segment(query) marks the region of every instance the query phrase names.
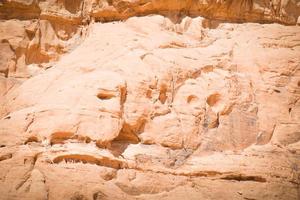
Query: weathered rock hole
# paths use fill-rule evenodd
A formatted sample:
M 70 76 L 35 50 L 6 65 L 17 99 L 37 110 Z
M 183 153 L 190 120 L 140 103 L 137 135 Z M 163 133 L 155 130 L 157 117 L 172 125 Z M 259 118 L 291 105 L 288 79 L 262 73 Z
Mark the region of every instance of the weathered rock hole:
M 196 102 L 198 99 L 198 97 L 194 95 L 191 95 L 187 97 L 187 103 L 190 103 L 188 104 Z
M 1 155 L 0 157 L 0 161 L 2 161 L 12 158 L 12 153 L 8 153 L 8 154 Z
M 112 168 L 117 169 L 125 168 L 127 166 L 125 166 L 126 164 L 118 160 L 114 160 L 106 157 L 101 157 L 97 158 L 93 156 L 89 155 L 81 154 L 66 154 L 68 155 L 63 155 L 56 157 L 53 159 L 53 163 L 58 164 L 62 162 L 70 163 L 74 163 L 93 164 Z
M 227 180 L 242 181 L 247 181 L 262 182 L 266 182 L 266 179 L 260 176 L 251 176 L 239 174 L 232 174 L 221 178 L 222 179 Z
M 93 140 L 89 137 L 87 136 L 78 135 L 75 135 L 69 139 L 75 139 L 81 142 L 88 143 L 89 143 Z
M 27 144 L 33 142 L 39 142 L 37 137 L 35 136 L 30 136 L 25 142 L 24 144 Z
M 87 137 L 86 136 L 84 141 L 87 143 L 90 143 L 91 142 L 91 138 Z
M 126 150 L 130 143 L 127 142 L 116 141 L 112 142 L 111 147 L 110 149 L 109 149 L 112 154 L 116 157 L 118 157 L 123 154 L 125 150 Z
M 202 68 L 201 69 L 202 72 L 206 73 L 213 72 L 214 68 L 212 65 L 207 65 L 209 66 L 206 66 Z
M 149 88 L 146 92 L 146 97 L 149 99 L 153 98 L 152 97 L 152 90 L 150 89 Z
M 123 123 L 122 129 L 120 131 L 118 136 L 112 141 L 111 142 L 109 147 L 108 148 L 114 156 L 118 157 L 119 156 L 124 152 L 129 144 L 137 144 L 140 142 L 140 138 L 137 136 L 142 132 L 143 132 L 146 121 L 145 119 L 141 119 L 139 122 L 137 127 L 133 127 L 126 123 Z
M 107 194 L 106 196 L 103 192 L 99 191 L 93 194 L 93 200 L 101 200 L 107 198 Z
M 11 119 L 11 116 L 7 116 L 3 119 Z
M 97 140 L 96 143 L 95 143 L 98 148 L 106 148 L 104 149 L 109 148 L 111 147 L 111 141 L 107 141 Z
M 64 0 L 63 2 L 66 9 L 66 11 L 67 9 L 70 13 L 75 14 L 80 11 L 82 4 L 82 0 Z
M 107 0 L 107 2 L 110 6 L 113 5 L 113 0 Z
M 221 98 L 221 95 L 219 93 L 215 93 L 215 94 L 210 95 L 207 99 L 206 101 L 209 106 L 213 106 L 217 104 Z
M 85 143 L 89 143 L 93 140 L 90 137 L 86 136 L 78 135 L 74 135 L 74 133 L 70 132 L 56 132 L 52 134 L 50 138 L 50 145 L 61 144 L 62 144 L 67 140 L 76 140 L 76 142 Z
M 124 123 L 121 130 L 120 131 L 119 135 L 113 140 L 115 141 L 119 141 L 131 143 L 136 144 L 140 142 L 140 140 L 138 136 L 136 135 L 139 133 L 135 133 L 135 131 L 126 123 Z M 141 127 L 138 128 L 138 132 L 140 132 L 140 130 L 143 130 L 145 122 L 145 120 L 143 121 L 141 121 Z
M 281 91 L 277 89 L 275 89 L 273 90 L 277 93 L 281 93 Z
M 52 145 L 56 144 L 60 144 L 63 143 L 64 139 L 65 140 L 71 139 L 74 135 L 74 133 L 70 132 L 56 132 L 52 134 L 50 140 L 50 144 Z
M 160 89 L 159 98 L 158 98 L 161 103 L 164 104 L 166 102 L 167 98 L 167 93 L 166 95 L 167 91 L 167 86 L 164 84 L 163 83 L 160 87 Z
M 107 100 L 111 99 L 115 97 L 115 94 L 108 92 L 101 92 L 97 94 L 97 97 L 102 100 Z

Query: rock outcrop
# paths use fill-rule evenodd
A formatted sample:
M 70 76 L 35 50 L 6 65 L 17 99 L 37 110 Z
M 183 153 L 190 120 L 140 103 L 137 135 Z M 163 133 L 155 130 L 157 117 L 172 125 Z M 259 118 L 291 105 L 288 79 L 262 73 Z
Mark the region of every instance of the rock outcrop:
M 285 199 L 298 200 L 300 192 L 300 100 L 300 26 L 296 26 L 300 13 L 300 6 L 298 0 L 274 1 L 192 1 L 134 0 L 90 1 L 78 0 L 66 1 L 9 0 L 0 2 L 0 119 L 0 199 L 94 199 L 257 199 Z
M 171 0 L 136 0 L 132 1 L 124 0 L 92 0 L 74 0 L 70 1 L 62 0 L 52 1 L 28 0 L 5 0 L 0 3 L 0 25 L 1 29 L 0 38 L 2 48 L 5 49 L 5 55 L 1 55 L 1 64 L 0 73 L 17 77 L 27 78 L 39 71 L 45 68 L 50 67 L 44 63 L 57 60 L 60 55 L 70 50 L 80 42 L 80 38 L 84 38 L 87 25 L 92 21 L 102 22 L 118 20 L 123 20 L 133 16 L 144 16 L 150 14 L 159 14 L 170 17 L 176 21 L 180 20 L 183 16 L 188 16 L 195 17 L 200 15 L 210 19 L 214 19 L 235 22 L 255 22 L 266 23 L 275 22 L 292 25 L 296 24 L 299 17 L 300 9 L 300 3 L 298 0 L 270 1 L 248 1 L 244 0 L 232 1 L 213 0 L 207 1 L 198 0 L 194 1 L 190 0 L 175 1 Z

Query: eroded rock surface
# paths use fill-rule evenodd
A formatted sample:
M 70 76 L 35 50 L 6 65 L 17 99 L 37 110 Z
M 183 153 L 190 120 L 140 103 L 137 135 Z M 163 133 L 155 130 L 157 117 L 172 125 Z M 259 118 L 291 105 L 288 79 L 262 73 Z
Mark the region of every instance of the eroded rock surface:
M 20 78 L 27 78 L 46 68 L 53 66 L 45 63 L 58 60 L 60 55 L 73 49 L 86 35 L 86 29 L 91 21 L 103 22 L 117 20 L 123 20 L 133 16 L 143 16 L 151 14 L 159 14 L 167 16 L 177 23 L 182 17 L 187 16 L 195 17 L 202 16 L 209 18 L 234 22 L 251 22 L 270 23 L 275 22 L 293 25 L 297 24 L 299 20 L 300 4 L 299 0 L 292 0 L 276 1 L 278 0 L 266 1 L 258 0 L 254 1 L 242 0 L 234 1 L 212 0 L 208 1 L 198 0 L 194 1 L 190 0 L 175 1 L 171 0 L 136 0 L 132 1 L 124 0 L 74 0 L 70 1 L 62 0 L 49 0 L 45 1 L 37 0 L 4 0 L 0 2 L 0 42 L 2 50 L 0 64 L 0 73 L 6 76 L 10 76 Z M 216 24 L 208 20 L 204 25 L 210 27 Z
M 299 1 L 93 1 L 18 1 L 1 1 L 0 48 L 0 106 L 0 199 L 196 199 L 299 199 L 300 131 L 300 26 L 295 26 L 299 13 Z M 280 22 L 264 24 L 249 22 Z

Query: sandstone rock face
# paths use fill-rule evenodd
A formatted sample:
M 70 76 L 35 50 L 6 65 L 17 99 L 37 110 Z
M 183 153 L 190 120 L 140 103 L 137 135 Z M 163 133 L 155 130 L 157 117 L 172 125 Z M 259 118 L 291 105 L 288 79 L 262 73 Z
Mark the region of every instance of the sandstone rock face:
M 0 199 L 59 199 L 131 199 L 196 199 L 268 199 L 272 200 L 287 199 L 300 200 L 300 100 L 300 26 L 296 26 L 300 13 L 299 1 L 294 0 L 278 1 L 170 1 L 154 0 L 144 1 L 136 0 L 88 1 L 80 0 L 64 1 L 9 0 L 0 2 L 0 135 Z
M 293 25 L 297 24 L 300 11 L 300 0 L 291 0 L 277 1 L 279 0 L 265 1 L 260 0 L 252 1 L 242 0 L 234 1 L 212 0 L 208 1 L 198 0 L 183 0 L 179 1 L 167 0 L 79 0 L 74 0 L 70 1 L 62 0 L 49 0 L 45 1 L 37 0 L 4 0 L 0 2 L 0 41 L 1 46 L 5 45 L 10 47 L 8 55 L 2 55 L 0 72 L 7 76 L 27 78 L 48 67 L 47 62 L 58 60 L 60 54 L 65 53 L 74 48 L 86 34 L 86 25 L 93 21 L 101 22 L 117 20 L 123 20 L 133 16 L 142 16 L 150 14 L 159 14 L 167 16 L 176 22 L 184 16 L 196 17 L 200 15 L 208 18 L 236 22 L 276 22 Z M 211 26 L 211 24 L 206 24 L 206 26 Z
M 117 0 L 110 0 L 100 1 L 98 0 L 93 3 L 91 15 L 97 19 L 104 20 L 109 20 L 122 19 L 136 15 L 142 15 L 154 13 L 158 13 L 166 15 L 170 14 L 183 15 L 198 16 L 199 14 L 209 18 L 239 22 L 247 21 L 270 22 L 275 22 L 273 21 L 289 24 L 295 24 L 299 15 L 300 7 L 300 2 L 297 0 L 285 0 L 281 1 L 277 0 L 256 0 L 252 1 L 248 0 L 181 0 L 183 1 L 175 0 Z

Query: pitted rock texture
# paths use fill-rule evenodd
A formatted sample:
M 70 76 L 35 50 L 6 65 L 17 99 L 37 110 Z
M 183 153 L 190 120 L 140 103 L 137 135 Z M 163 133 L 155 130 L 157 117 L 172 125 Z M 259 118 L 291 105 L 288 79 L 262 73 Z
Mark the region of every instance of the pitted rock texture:
M 0 199 L 73 199 L 192 199 L 257 199 L 287 199 L 300 200 L 300 100 L 300 26 L 295 25 L 299 12 L 298 1 L 187 1 L 19 1 L 2 1 L 0 9 L 1 22 L 0 69 L 3 74 L 0 80 Z M 267 24 L 260 22 L 281 22 Z M 260 8 L 264 10 L 263 14 L 259 12 Z

